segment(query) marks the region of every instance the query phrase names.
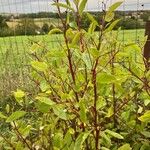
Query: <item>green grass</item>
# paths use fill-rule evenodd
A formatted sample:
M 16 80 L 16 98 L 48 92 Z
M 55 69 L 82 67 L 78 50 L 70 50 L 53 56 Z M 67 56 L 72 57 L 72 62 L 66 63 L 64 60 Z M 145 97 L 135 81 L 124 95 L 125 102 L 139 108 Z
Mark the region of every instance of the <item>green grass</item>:
M 29 79 L 27 75 L 28 75 L 29 69 L 28 71 L 28 66 L 30 62 L 29 60 L 29 56 L 28 54 L 33 41 L 40 41 L 42 40 L 44 44 L 45 44 L 47 49 L 51 49 L 58 45 L 58 40 L 60 40 L 61 36 L 62 35 L 56 35 L 50 36 L 44 35 L 46 36 L 24 36 L 10 37 L 0 38 L 0 83 L 3 83 L 1 84 L 0 85 L 0 97 L 2 92 L 5 95 L 9 94 L 10 92 L 17 88 L 25 87 L 29 85 L 28 80 Z
M 43 35 L 39 36 L 24 36 L 10 37 L 0 38 L 0 71 L 1 69 L 0 76 L 0 86 L 0 95 L 2 91 L 9 92 L 17 88 L 23 87 L 27 85 L 28 87 L 28 77 L 27 75 L 29 71 L 28 70 L 29 61 L 28 56 L 29 58 L 28 53 L 32 43 L 32 41 L 40 41 L 42 40 L 45 44 L 47 49 L 51 49 L 59 45 L 59 39 L 61 42 L 62 36 L 63 35 L 56 35 L 50 36 L 46 35 Z M 129 30 L 121 31 L 118 35 L 119 40 L 127 42 L 127 41 L 131 42 L 135 42 L 136 40 L 143 41 L 144 39 L 144 29 L 140 30 Z M 112 34 L 116 33 L 116 31 L 115 30 Z

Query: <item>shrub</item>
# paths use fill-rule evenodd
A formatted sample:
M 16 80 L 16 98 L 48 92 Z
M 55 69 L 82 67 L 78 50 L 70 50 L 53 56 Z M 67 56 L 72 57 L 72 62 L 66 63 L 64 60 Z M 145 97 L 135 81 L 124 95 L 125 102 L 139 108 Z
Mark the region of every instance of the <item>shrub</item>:
M 39 27 L 36 25 L 35 24 L 33 19 L 25 18 L 24 20 L 23 18 L 17 26 L 16 29 L 16 35 L 36 35 L 39 30 Z
M 42 32 L 47 33 L 48 33 L 50 29 L 48 24 L 46 23 L 44 23 L 42 27 Z
M 0 28 L 8 28 L 8 26 L 4 17 L 0 15 Z
M 6 22 L 6 19 L 2 16 L 0 14 L 0 37 L 9 36 L 13 35 L 13 30 L 9 28 Z
M 143 27 L 139 21 L 135 19 L 131 18 L 127 18 L 129 19 L 124 19 L 126 20 L 122 21 L 121 27 L 122 25 L 122 28 L 127 29 L 136 29 L 143 28 Z
M 1 147 L 5 149 L 9 148 L 18 149 L 31 149 L 78 150 L 82 149 L 91 150 L 108 149 L 112 150 L 149 149 L 149 134 L 150 110 L 148 112 L 150 91 L 149 71 L 145 67 L 141 49 L 138 45 L 131 43 L 124 45 L 117 40 L 117 34 L 113 33 L 112 30 L 119 20 L 113 20 L 114 16 L 114 11 L 122 2 L 118 2 L 111 6 L 100 24 L 89 14 L 87 15 L 91 22 L 87 32 L 80 27 L 80 23 L 85 5 L 87 0 L 78 1 L 74 1 L 77 9 L 77 13 L 67 0 L 65 4 L 58 1 L 53 4 L 57 7 L 64 29 L 55 28 L 49 32 L 49 36 L 55 33 L 62 32 L 64 37 L 64 41 L 51 50 L 44 49 L 42 42 L 34 43 L 31 49 L 32 63 L 31 61 L 32 70 L 31 75 L 33 80 L 37 86 L 37 93 L 32 96 L 32 91 L 28 93 L 18 90 L 14 93 L 15 101 L 13 102 L 21 107 L 19 108 L 14 106 L 7 108 L 5 113 L 0 113 L 0 117 L 3 118 L 3 123 L 9 125 L 5 133 L 1 135 Z M 60 8 L 64 7 L 68 9 L 76 14 L 75 19 L 76 23 L 69 22 L 69 12 L 66 20 L 62 19 Z M 97 26 L 99 29 L 99 33 L 94 32 Z
M 41 32 L 45 34 L 46 34 L 55 27 L 51 24 L 51 25 L 46 24 L 48 23 L 44 23 L 41 29 L 42 31 Z
M 13 36 L 14 35 L 14 31 L 10 28 L 0 28 L 0 37 Z

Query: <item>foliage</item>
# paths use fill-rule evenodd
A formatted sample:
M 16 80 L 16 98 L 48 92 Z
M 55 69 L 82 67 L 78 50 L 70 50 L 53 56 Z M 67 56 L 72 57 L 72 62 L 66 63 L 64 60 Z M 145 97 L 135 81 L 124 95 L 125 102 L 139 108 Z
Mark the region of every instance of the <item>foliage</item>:
M 14 35 L 14 31 L 10 28 L 6 27 L 8 28 L 0 28 L 0 37 L 2 37 L 13 36 Z
M 0 15 L 0 28 L 7 28 L 8 26 L 4 17 Z
M 50 26 L 46 23 L 44 23 L 41 29 L 42 31 L 42 33 L 46 34 L 55 27 L 51 24 Z
M 16 29 L 16 35 L 36 35 L 39 30 L 38 26 L 36 26 L 33 19 L 31 19 L 25 18 L 24 20 L 23 18 L 17 26 Z
M 137 29 L 144 28 L 144 27 L 140 22 L 133 18 L 128 18 L 123 20 L 122 20 L 119 25 L 124 29 Z
M 132 149 L 137 150 L 148 150 L 150 145 L 149 138 L 149 122 L 150 113 L 148 110 L 150 102 L 150 72 L 145 66 L 145 60 L 143 57 L 141 48 L 144 45 L 137 45 L 133 43 L 129 43 L 123 44 L 117 40 L 117 34 L 112 34 L 112 31 L 119 20 L 114 20 L 114 11 L 121 3 L 118 2 L 111 6 L 102 18 L 101 22 L 97 22 L 92 15 L 87 14 L 90 24 L 87 31 L 80 27 L 84 9 L 86 4 L 86 0 L 74 0 L 75 8 L 71 6 L 70 1 L 66 0 L 66 4 L 59 3 L 59 0 L 56 0 L 55 5 L 58 11 L 63 27 L 52 29 L 49 33 L 49 37 L 56 32 L 62 32 L 64 39 L 60 45 L 52 49 L 44 49 L 42 43 L 34 43 L 31 49 L 32 62 L 31 63 L 31 77 L 37 86 L 37 93 L 19 91 L 13 92 L 14 100 L 14 106 L 10 107 L 8 103 L 4 111 L 0 113 L 1 122 L 5 127 L 5 132 L 0 133 L 0 149 L 28 149 L 32 150 L 36 149 L 69 150 L 78 150 L 82 149 L 91 150 L 128 150 Z M 61 9 L 65 9 L 68 11 L 66 19 L 61 16 Z M 70 20 L 70 13 L 75 13 L 74 21 Z M 99 29 L 98 33 L 94 31 L 97 27 Z
M 49 25 L 46 23 L 44 25 L 43 23 L 42 30 L 44 33 L 48 33 L 50 29 Z
M 6 19 L 2 16 L 0 14 L 0 36 L 2 37 L 7 36 L 11 36 L 13 33 L 14 32 L 10 29 L 9 28 L 6 22 Z
M 148 21 L 149 21 L 150 17 L 150 11 L 147 11 L 143 12 L 140 16 L 140 18 L 144 20 L 145 22 Z

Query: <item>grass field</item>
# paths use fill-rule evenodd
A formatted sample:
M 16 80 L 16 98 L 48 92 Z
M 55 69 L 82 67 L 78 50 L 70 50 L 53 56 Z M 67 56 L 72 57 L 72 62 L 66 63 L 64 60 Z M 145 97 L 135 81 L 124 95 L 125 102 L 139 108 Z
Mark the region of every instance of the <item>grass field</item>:
M 40 41 L 42 40 L 45 44 L 47 49 L 49 49 L 53 48 L 57 46 L 57 43 L 59 46 L 59 41 L 61 41 L 62 37 L 62 35 L 56 35 L 50 36 L 46 35 L 42 35 L 40 36 L 24 36 L 10 37 L 0 38 L 0 71 L 1 69 L 0 76 L 0 86 L 0 93 L 3 91 L 7 91 L 9 92 L 17 88 L 17 87 L 21 87 L 27 85 L 28 85 L 28 76 L 27 78 L 28 70 L 28 63 L 29 65 L 28 53 L 31 46 L 32 41 Z M 120 31 L 119 36 L 118 34 L 119 40 L 123 41 L 124 40 L 125 42 L 130 41 L 135 42 L 136 40 L 143 41 L 144 35 L 144 29 L 140 30 L 130 30 Z

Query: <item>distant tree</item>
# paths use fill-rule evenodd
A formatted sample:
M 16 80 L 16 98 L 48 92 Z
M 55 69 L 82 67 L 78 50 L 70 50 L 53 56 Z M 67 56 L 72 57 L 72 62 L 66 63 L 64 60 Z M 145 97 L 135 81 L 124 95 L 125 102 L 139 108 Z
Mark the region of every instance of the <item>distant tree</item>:
M 21 20 L 19 24 L 16 28 L 16 34 L 23 35 L 36 35 L 38 30 L 39 30 L 39 27 L 35 24 L 33 19 L 25 18 Z
M 140 18 L 143 19 L 144 22 L 148 21 L 150 18 L 150 12 L 148 11 L 144 12 L 143 14 L 141 14 Z
M 14 35 L 14 31 L 10 28 L 0 28 L 0 37 L 2 37 L 13 36 Z
M 8 26 L 4 17 L 0 15 L 0 28 L 8 28 Z
M 13 35 L 13 30 L 10 28 L 9 27 L 6 22 L 6 17 L 3 17 L 1 14 L 0 17 L 0 37 L 10 36 Z
M 48 24 L 46 23 L 44 23 L 42 27 L 42 32 L 47 33 L 49 32 L 50 28 Z
M 131 18 L 125 18 L 127 19 L 122 19 L 116 27 L 116 28 L 120 26 L 121 27 L 124 29 L 138 29 L 143 27 L 140 22 L 141 21 Z

